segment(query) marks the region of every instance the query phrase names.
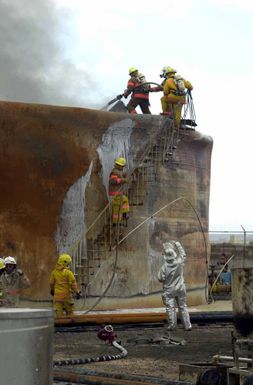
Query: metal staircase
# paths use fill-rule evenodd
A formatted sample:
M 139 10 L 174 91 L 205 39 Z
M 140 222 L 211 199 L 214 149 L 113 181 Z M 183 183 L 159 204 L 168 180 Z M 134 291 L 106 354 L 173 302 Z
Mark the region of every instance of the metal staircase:
M 150 183 L 158 180 L 159 170 L 161 165 L 172 160 L 174 156 L 179 138 L 179 130 L 176 131 L 172 120 L 166 117 L 162 120 L 162 127 L 157 138 L 156 143 L 151 144 L 142 155 L 133 160 L 137 167 L 130 171 L 128 178 L 129 182 L 128 195 L 130 207 L 130 217 L 128 221 L 121 224 L 119 229 L 120 237 L 124 236 L 134 228 L 131 219 L 135 215 L 135 211 L 145 204 L 146 198 L 149 192 Z M 87 296 L 89 293 L 88 288 L 96 273 L 100 268 L 103 262 L 111 256 L 116 244 L 116 227 L 111 222 L 112 202 L 109 202 L 107 205 L 97 217 L 84 234 L 69 251 L 73 258 L 73 268 L 78 283 L 85 291 Z M 185 133 L 181 130 L 180 136 Z

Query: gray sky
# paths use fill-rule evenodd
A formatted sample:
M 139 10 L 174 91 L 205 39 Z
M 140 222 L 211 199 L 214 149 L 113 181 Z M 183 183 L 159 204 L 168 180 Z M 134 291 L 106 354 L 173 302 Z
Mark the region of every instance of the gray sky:
M 253 84 L 253 56 L 252 51 L 253 29 L 253 2 L 249 0 L 159 0 L 155 2 L 110 0 L 98 2 L 75 0 L 0 0 L 1 23 L 0 28 L 0 99 L 5 100 L 14 100 L 27 102 L 99 108 L 125 89 L 128 78 L 128 67 L 135 66 L 144 73 L 148 81 L 160 82 L 159 73 L 164 65 L 172 66 L 194 85 L 193 95 L 199 131 L 213 138 L 210 214 L 210 228 L 240 228 L 241 223 L 247 230 L 253 230 L 253 212 L 251 202 L 253 191 L 250 169 L 252 156 L 251 92 Z M 150 97 L 152 113 L 157 114 L 161 111 L 160 101 L 161 93 L 152 93 Z

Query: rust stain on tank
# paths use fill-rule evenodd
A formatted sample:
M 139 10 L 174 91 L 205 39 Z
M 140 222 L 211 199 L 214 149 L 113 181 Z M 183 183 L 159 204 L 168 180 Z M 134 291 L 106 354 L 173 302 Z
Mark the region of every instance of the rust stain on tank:
M 26 271 L 32 282 L 32 288 L 23 294 L 31 299 L 50 299 L 48 284 L 50 272 L 54 266 L 58 253 L 55 237 L 66 195 L 70 188 L 81 178 L 86 175 L 92 163 L 90 180 L 85 192 L 87 227 L 91 224 L 107 203 L 106 189 L 102 179 L 103 168 L 97 150 L 109 128 L 120 131 L 122 124 L 129 129 L 129 157 L 139 157 L 150 143 L 155 143 L 161 124 L 161 116 L 132 116 L 128 114 L 107 112 L 87 109 L 49 106 L 7 102 L 0 102 L 0 128 L 1 132 L 0 143 L 1 147 L 0 160 L 1 179 L 0 184 L 0 242 L 2 255 L 17 255 L 19 266 Z M 210 160 L 212 145 L 212 140 L 196 132 L 190 132 L 181 142 L 173 163 L 160 169 L 161 181 L 166 174 L 167 191 L 165 195 L 162 190 L 164 186 L 153 183 L 150 188 L 150 194 L 144 206 L 139 210 L 139 216 L 151 214 L 165 203 L 181 194 L 194 201 L 207 234 L 208 222 L 210 171 Z M 179 237 L 184 241 L 189 253 L 189 259 L 193 259 L 194 271 L 187 270 L 188 282 L 196 286 L 203 285 L 203 277 L 199 278 L 199 271 L 204 270 L 205 262 L 198 251 L 201 235 L 194 219 L 187 208 L 179 207 L 171 211 L 170 225 L 172 229 L 171 236 Z M 136 254 L 135 267 L 122 263 L 118 268 L 119 284 L 122 286 L 133 285 L 138 292 L 137 279 L 133 274 L 133 269 L 137 275 L 141 266 L 137 255 L 144 246 L 146 250 L 153 249 L 156 253 L 156 236 L 161 237 L 162 219 L 157 222 L 158 234 L 149 227 L 150 240 L 144 239 L 137 250 L 135 238 L 127 242 L 127 247 Z M 142 260 L 146 267 L 141 270 L 141 280 L 150 280 L 147 263 L 147 256 L 143 255 Z M 150 294 L 158 288 L 153 282 L 148 289 Z M 137 304 L 138 300 L 133 297 L 132 302 Z

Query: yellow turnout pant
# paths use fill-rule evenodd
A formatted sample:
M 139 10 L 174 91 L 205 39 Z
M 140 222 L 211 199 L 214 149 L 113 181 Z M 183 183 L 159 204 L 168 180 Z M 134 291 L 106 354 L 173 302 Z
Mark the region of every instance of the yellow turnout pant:
M 168 94 L 170 95 L 164 95 L 161 99 L 162 112 L 173 112 L 174 122 L 175 127 L 178 128 L 180 127 L 181 113 L 183 104 L 185 104 L 185 97 L 183 96 L 177 96 L 173 94 Z
M 127 196 L 123 194 L 124 195 L 116 195 L 113 197 L 112 214 L 112 222 L 115 224 L 119 222 L 120 223 L 122 222 L 123 214 L 125 214 L 129 212 L 129 203 L 128 198 Z
M 67 301 L 60 301 L 54 302 L 53 307 L 55 311 L 56 316 L 57 318 L 61 317 L 65 315 L 72 315 L 73 313 L 74 306 L 74 302 L 71 300 Z

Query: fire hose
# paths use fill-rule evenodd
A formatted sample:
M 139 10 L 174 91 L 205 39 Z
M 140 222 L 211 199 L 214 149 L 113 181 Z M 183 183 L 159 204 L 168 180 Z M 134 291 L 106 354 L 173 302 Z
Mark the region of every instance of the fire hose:
M 120 352 L 119 354 L 111 355 L 106 355 L 88 358 L 69 359 L 63 360 L 56 360 L 53 362 L 54 366 L 61 366 L 74 365 L 87 364 L 93 362 L 108 361 L 120 359 L 126 357 L 128 353 L 126 349 L 118 343 L 117 343 L 116 339 L 117 335 L 114 332 L 114 328 L 110 325 L 106 325 L 98 331 L 97 336 L 99 339 L 109 343 L 119 350 Z

